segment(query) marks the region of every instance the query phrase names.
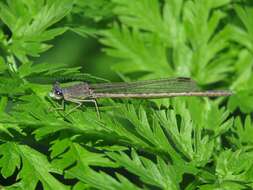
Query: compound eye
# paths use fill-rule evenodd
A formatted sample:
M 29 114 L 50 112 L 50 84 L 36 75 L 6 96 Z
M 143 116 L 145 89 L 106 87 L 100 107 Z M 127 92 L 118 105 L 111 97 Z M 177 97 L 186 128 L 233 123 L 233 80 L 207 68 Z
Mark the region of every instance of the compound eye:
M 54 92 L 58 95 L 61 96 L 62 96 L 62 91 L 58 89 Z

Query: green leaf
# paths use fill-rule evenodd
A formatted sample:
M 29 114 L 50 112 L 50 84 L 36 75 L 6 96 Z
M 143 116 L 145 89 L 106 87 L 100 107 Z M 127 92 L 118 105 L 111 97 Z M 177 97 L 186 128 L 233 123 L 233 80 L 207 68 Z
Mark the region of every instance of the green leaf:
M 24 94 L 24 93 L 27 88 L 23 83 L 22 85 L 22 81 L 20 79 L 8 77 L 9 78 L 5 77 L 1 77 L 0 75 L 1 84 L 0 82 L 0 94 L 3 95 L 17 95 Z
M 243 185 L 235 182 L 225 181 L 227 182 L 223 182 L 219 184 L 211 184 L 203 185 L 199 186 L 199 189 L 202 190 L 221 190 L 219 189 L 228 190 L 236 190 L 247 189 L 248 187 L 247 185 Z
M 159 2 L 155 0 L 137 1 L 130 3 L 126 0 L 113 0 L 114 3 L 116 3 L 115 13 L 118 14 L 120 19 L 122 23 L 132 26 L 134 28 L 142 29 L 148 31 L 153 32 L 157 34 L 161 40 L 165 40 L 165 42 L 169 43 L 171 42 L 167 42 L 170 37 L 170 29 L 168 23 L 164 22 L 161 13 L 160 14 Z M 169 34 L 166 37 L 165 34 Z
M 4 133 L 5 133 L 11 137 L 15 137 L 14 136 L 11 131 L 14 130 L 14 131 L 19 133 L 23 135 L 25 134 L 21 132 L 23 131 L 15 124 L 10 124 L 5 122 L 1 123 L 0 121 L 0 131 Z M 0 102 L 0 117 L 5 118 L 6 120 L 10 119 L 9 120 L 13 119 L 6 113 L 6 109 L 8 104 L 8 98 L 4 96 L 2 96 Z M 0 139 L 4 141 L 5 137 L 4 136 L 0 136 Z
M 169 142 L 166 136 L 163 131 L 162 127 L 159 124 L 158 120 L 152 115 L 154 119 L 152 123 L 148 119 L 148 115 L 141 106 L 137 113 L 133 105 L 128 105 L 120 107 L 122 108 L 117 112 L 121 115 L 118 115 L 132 124 L 123 122 L 119 119 L 114 121 L 115 123 L 110 125 L 110 127 L 116 134 L 122 138 L 124 142 L 127 142 L 141 148 L 151 149 L 153 151 L 161 151 L 165 153 L 170 153 L 173 158 L 177 158 L 178 155 Z
M 81 27 L 76 27 L 69 29 L 72 31 L 78 34 L 83 37 L 87 37 L 90 36 L 95 37 L 97 33 L 97 30 L 92 28 L 89 28 L 85 26 L 79 26 Z
M 253 132 L 253 127 L 250 116 L 248 115 L 245 120 L 244 123 L 242 121 L 238 116 L 235 120 L 233 131 L 235 132 L 235 136 L 233 138 L 233 143 L 237 144 L 240 147 L 244 145 L 249 145 L 253 144 L 252 136 Z
M 246 90 L 241 90 L 239 91 L 229 99 L 228 106 L 233 112 L 238 106 L 243 111 L 241 112 L 247 113 L 251 113 L 253 109 L 253 105 L 252 100 L 253 102 L 252 90 L 250 89 Z
M 186 102 L 178 99 L 175 99 L 172 103 L 174 109 L 168 110 L 167 114 L 163 112 L 157 112 L 157 116 L 160 122 L 176 147 L 182 153 L 189 159 L 191 160 L 193 165 L 204 165 L 209 162 L 213 153 L 215 146 L 215 142 L 213 138 L 219 138 L 219 135 L 227 131 L 232 125 L 233 119 L 227 120 L 228 112 L 224 112 L 224 109 L 218 109 L 217 104 L 210 104 L 210 102 L 206 102 L 206 106 L 204 103 L 193 98 L 189 98 Z M 215 134 L 211 135 L 206 135 L 206 130 L 211 130 Z
M 214 11 L 212 15 L 211 13 L 212 9 L 216 6 L 221 6 L 215 3 L 218 1 L 216 1 L 212 4 L 213 1 L 207 1 L 205 4 L 200 1 L 191 2 L 193 1 L 188 1 L 185 6 L 184 13 L 184 25 L 186 29 L 187 38 L 188 38 L 194 51 L 192 59 L 191 67 L 192 73 L 199 83 L 204 84 L 212 83 L 220 81 L 225 79 L 230 71 L 232 71 L 233 55 L 225 58 L 226 62 L 224 62 L 224 57 L 221 52 L 227 51 L 229 42 L 228 41 L 229 34 L 231 33 L 229 27 L 224 27 L 217 32 L 218 25 L 221 21 L 226 15 L 219 10 Z M 229 2 L 227 1 L 222 1 L 221 4 Z M 214 32 L 216 32 L 214 36 Z
M 89 186 L 99 189 L 112 190 L 123 190 L 127 189 L 132 190 L 139 190 L 142 189 L 138 187 L 132 183 L 126 178 L 123 176 L 119 174 L 115 174 L 118 179 L 116 179 L 107 174 L 103 172 L 97 172 L 87 167 L 83 167 L 81 168 L 68 171 L 67 172 L 68 175 L 77 176 L 79 180 L 89 184 Z
M 20 0 L 18 4 L 14 1 L 8 1 L 8 4 L 2 3 L 0 5 L 0 17 L 9 28 L 12 32 L 12 42 L 9 47 L 13 54 L 22 62 L 28 62 L 27 55 L 34 56 L 38 56 L 42 52 L 51 47 L 43 42 L 52 39 L 66 31 L 66 28 L 62 27 L 63 28 L 50 29 L 48 30 L 46 29 L 60 20 L 69 13 L 72 7 L 73 2 L 72 0 L 54 1 L 48 1 L 43 3 L 39 3 L 35 7 L 35 1 L 31 0 L 31 4 L 24 0 Z
M 252 181 L 252 169 L 253 163 L 252 159 L 253 155 L 252 152 L 246 152 L 242 150 L 238 150 L 234 152 L 230 150 L 226 150 L 222 152 L 221 152 L 217 159 L 217 164 L 216 169 L 217 175 L 220 181 L 233 181 L 242 182 L 242 184 L 248 184 L 248 182 Z
M 75 4 L 75 8 L 74 6 L 73 11 L 74 13 L 78 13 L 78 15 L 82 15 L 85 18 L 89 18 L 97 22 L 111 18 L 113 15 L 112 9 L 114 8 L 114 3 L 113 3 L 109 0 L 95 0 L 91 1 L 76 1 Z
M 7 68 L 7 66 L 3 58 L 1 56 L 0 59 L 0 73 L 4 72 Z
M 169 188 L 172 189 L 178 189 L 178 181 L 176 181 L 176 178 L 178 178 L 176 171 L 173 171 L 173 168 L 166 164 L 161 160 L 163 159 L 159 159 L 158 165 L 157 165 L 150 160 L 147 159 L 143 157 L 139 157 L 137 153 L 133 150 L 131 154 L 132 159 L 127 156 L 126 154 L 122 153 L 119 154 L 115 153 L 108 153 L 107 155 L 114 160 L 120 165 L 122 166 L 131 172 L 140 177 L 141 180 L 146 183 L 152 185 L 165 189 Z
M 253 25 L 253 23 L 252 19 L 250 19 L 253 15 L 253 8 L 248 6 L 246 7 L 239 6 L 235 6 L 234 8 L 237 14 L 243 23 L 246 29 L 246 31 L 243 31 L 236 27 L 238 34 L 237 36 L 243 41 L 240 41 L 241 44 L 245 45 L 252 51 L 253 30 L 252 23 Z M 248 41 L 248 42 L 245 41 L 245 39 L 246 38 L 242 39 L 243 36 L 246 37 Z M 237 38 L 236 35 L 232 35 L 235 36 L 235 40 Z M 247 43 L 249 42 L 251 42 L 252 43 Z
M 57 144 L 61 143 L 65 148 L 66 151 L 62 152 L 60 156 L 58 156 L 62 159 L 54 159 L 53 164 L 58 168 L 64 169 L 70 166 L 76 162 L 78 164 L 71 168 L 71 170 L 80 169 L 87 166 L 94 166 L 109 167 L 113 167 L 118 166 L 112 162 L 107 158 L 106 158 L 104 154 L 92 152 L 87 150 L 79 144 L 70 142 L 70 140 L 67 144 L 62 144 L 63 143 L 61 141 L 57 141 L 50 149 L 54 151 L 52 152 L 57 152 L 59 153 L 64 150 L 61 147 L 59 151 L 59 145 Z
M 108 30 L 102 31 L 101 34 L 103 37 L 100 41 L 105 45 L 109 47 L 105 49 L 106 53 L 112 56 L 126 60 L 127 63 L 132 65 L 130 68 L 128 65 L 128 69 L 122 70 L 123 69 L 117 70 L 120 68 L 114 68 L 118 71 L 126 73 L 132 72 L 136 70 L 146 72 L 156 72 L 157 75 L 164 76 L 170 73 L 171 69 L 167 63 L 166 53 L 163 45 L 161 40 L 155 36 L 151 34 L 147 34 L 150 41 L 145 40 L 146 36 L 143 35 L 139 30 L 135 29 L 131 32 L 126 26 L 122 25 L 121 27 L 115 24 L 112 28 Z M 148 44 L 156 44 L 155 47 Z
M 61 174 L 61 171 L 54 169 L 48 161 L 44 155 L 29 147 L 25 145 L 17 145 L 19 144 L 9 142 L 1 145 L 1 155 L 4 156 L 0 159 L 1 167 L 3 167 L 2 171 L 5 177 L 10 176 L 14 171 L 17 166 L 20 170 L 18 175 L 18 179 L 20 179 L 20 184 L 21 188 L 31 189 L 35 189 L 36 186 L 39 181 L 41 182 L 44 189 L 55 189 L 53 188 L 62 189 L 68 189 L 68 187 L 64 185 L 54 178 L 50 172 L 57 173 Z M 33 171 L 33 175 L 31 177 L 31 171 Z M 22 168 L 21 165 L 21 160 L 22 162 Z
M 5 143 L 0 145 L 1 149 L 1 151 L 0 153 L 2 156 L 0 160 L 0 166 L 2 167 L 1 172 L 2 175 L 6 178 L 11 176 L 14 172 L 16 168 L 19 169 L 20 169 L 21 165 L 21 159 L 19 155 L 17 154 L 18 148 L 14 143 Z
M 235 74 L 236 78 L 236 80 L 234 80 L 232 85 L 232 89 L 234 89 L 235 93 L 229 100 L 228 104 L 228 108 L 232 111 L 234 111 L 238 106 L 244 113 L 248 113 L 253 110 L 253 106 L 251 102 L 252 98 L 252 85 L 251 85 L 253 80 L 252 73 L 252 60 L 253 56 L 252 53 L 245 49 L 241 50 L 238 56 L 238 59 L 235 66 L 236 70 Z

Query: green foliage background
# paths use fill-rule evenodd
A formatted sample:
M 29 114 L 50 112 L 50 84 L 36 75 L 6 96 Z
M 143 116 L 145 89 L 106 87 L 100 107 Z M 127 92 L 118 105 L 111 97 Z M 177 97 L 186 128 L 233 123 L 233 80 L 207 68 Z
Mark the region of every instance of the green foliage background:
M 174 190 L 253 189 L 253 128 L 251 119 L 253 108 L 253 3 L 249 0 L 162 0 L 1 0 L 0 5 L 0 177 L 1 189 L 71 189 L 75 190 L 88 189 L 122 190 L 129 189 L 159 189 Z M 98 101 L 102 119 L 97 118 L 93 105 L 87 105 L 67 115 L 65 114 L 76 105 L 67 104 L 65 111 L 51 110 L 61 104 L 48 98 L 52 83 L 56 81 L 67 82 L 79 81 L 100 82 L 105 78 L 112 81 L 127 81 L 180 76 L 191 77 L 204 89 L 231 89 L 235 94 L 228 98 L 177 98 L 158 100 L 117 100 L 103 99 Z

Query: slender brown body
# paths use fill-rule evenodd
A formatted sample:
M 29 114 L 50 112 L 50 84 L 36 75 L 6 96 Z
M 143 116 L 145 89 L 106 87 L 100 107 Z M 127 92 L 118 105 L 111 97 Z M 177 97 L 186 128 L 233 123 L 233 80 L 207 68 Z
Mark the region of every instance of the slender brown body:
M 92 94 L 92 98 L 131 98 L 160 98 L 185 96 L 201 96 L 212 97 L 225 96 L 229 96 L 233 93 L 226 91 L 202 91 L 198 92 L 186 92 L 168 93 L 144 93 L 134 94 L 128 93 L 130 94 L 109 93 L 100 93 Z
M 126 83 L 106 83 L 94 84 L 82 83 L 61 89 L 64 100 L 70 98 L 87 99 L 92 98 L 92 99 L 103 98 L 162 98 L 180 96 L 205 96 L 209 97 L 224 96 L 228 96 L 232 94 L 232 91 L 224 90 L 202 91 L 199 89 L 194 81 L 188 78 L 177 78 L 173 79 L 162 79 L 158 80 L 142 81 Z
M 84 102 L 92 102 L 96 105 L 97 113 L 98 111 L 96 100 L 98 98 L 165 98 L 181 96 L 204 96 L 209 97 L 224 96 L 228 96 L 232 95 L 232 92 L 228 90 L 220 90 L 203 91 L 199 89 L 194 81 L 188 78 L 175 78 L 173 79 L 164 79 L 144 81 L 131 82 L 127 83 L 126 82 L 114 83 L 106 83 L 94 84 L 82 83 L 63 88 L 61 88 L 57 82 L 54 86 L 50 96 L 56 99 L 61 99 L 72 102 L 77 103 L 78 107 Z

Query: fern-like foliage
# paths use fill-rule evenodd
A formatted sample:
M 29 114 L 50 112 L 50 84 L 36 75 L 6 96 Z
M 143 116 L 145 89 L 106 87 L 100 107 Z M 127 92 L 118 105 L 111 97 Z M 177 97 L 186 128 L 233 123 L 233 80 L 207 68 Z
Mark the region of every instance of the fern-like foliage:
M 199 189 L 203 190 L 214 189 L 253 189 L 252 169 L 253 165 L 252 138 L 253 127 L 251 115 L 253 108 L 252 68 L 253 48 L 253 4 L 246 0 L 163 0 L 44 0 L 2 0 L 0 6 L 0 187 L 4 189 L 72 189 L 76 190 L 91 189 L 121 190 L 157 189 L 188 190 Z M 99 119 L 93 104 L 86 104 L 71 112 L 76 105 L 65 101 L 63 110 L 59 109 L 62 102 L 53 100 L 47 95 L 56 81 L 70 85 L 76 82 L 84 81 L 92 83 L 108 81 L 97 76 L 103 76 L 100 71 L 118 74 L 124 80 L 136 80 L 166 77 L 191 77 L 204 89 L 230 89 L 234 93 L 231 97 L 223 98 L 178 97 L 164 100 L 121 100 L 99 99 L 98 103 L 101 117 Z M 69 56 L 65 46 L 58 42 L 73 36 L 86 40 L 85 48 L 93 47 L 88 60 L 84 56 L 76 58 L 96 65 L 68 65 L 52 61 L 45 62 L 39 57 L 47 57 L 50 50 L 60 47 L 63 59 Z M 98 47 L 103 50 L 98 53 L 94 47 Z M 86 68 L 97 75 L 85 72 Z M 70 39 L 71 47 L 77 45 Z

